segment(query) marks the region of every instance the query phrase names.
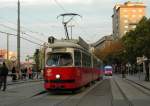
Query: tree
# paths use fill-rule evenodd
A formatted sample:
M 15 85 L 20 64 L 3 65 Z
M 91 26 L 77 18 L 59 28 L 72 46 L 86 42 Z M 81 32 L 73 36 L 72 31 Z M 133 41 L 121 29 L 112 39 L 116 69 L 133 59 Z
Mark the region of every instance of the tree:
M 142 17 L 144 18 L 138 23 L 136 28 L 134 29 L 136 30 L 133 30 L 127 33 L 122 39 L 123 42 L 125 47 L 126 53 L 127 51 L 127 56 L 130 62 L 135 63 L 136 61 L 136 57 L 140 57 L 140 56 L 144 55 L 149 58 L 150 58 L 150 19 L 145 18 L 147 17 Z
M 101 59 L 105 64 L 111 64 L 119 62 L 121 62 L 124 49 L 124 48 L 123 44 L 121 40 L 117 40 L 113 41 L 109 44 L 108 44 L 103 48 L 95 50 L 95 55 Z
M 138 23 L 136 28 L 134 29 L 136 30 L 133 30 L 127 33 L 122 39 L 123 42 L 125 46 L 125 50 L 127 51 L 127 56 L 129 61 L 134 64 L 136 63 L 136 58 L 138 57 L 147 56 L 145 57 L 150 58 L 150 19 L 147 19 L 146 17 L 142 17 L 144 18 Z M 145 78 L 149 80 L 149 70 L 150 69 L 146 68 L 146 74 Z M 146 67 L 148 67 L 148 63 L 147 62 Z

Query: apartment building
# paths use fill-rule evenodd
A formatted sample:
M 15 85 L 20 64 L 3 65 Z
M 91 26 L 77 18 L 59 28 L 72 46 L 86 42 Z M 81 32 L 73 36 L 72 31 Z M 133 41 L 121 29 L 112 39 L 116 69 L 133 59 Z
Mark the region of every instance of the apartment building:
M 116 38 L 122 38 L 126 33 L 127 32 L 131 30 L 133 30 L 137 27 L 136 26 L 138 23 L 143 17 L 144 15 L 145 17 L 146 11 L 145 13 L 146 8 L 145 4 L 141 2 L 133 2 L 128 1 L 128 2 L 123 3 L 125 4 L 116 4 L 114 7 L 113 12 L 114 12 L 112 16 L 113 30 L 113 37 Z

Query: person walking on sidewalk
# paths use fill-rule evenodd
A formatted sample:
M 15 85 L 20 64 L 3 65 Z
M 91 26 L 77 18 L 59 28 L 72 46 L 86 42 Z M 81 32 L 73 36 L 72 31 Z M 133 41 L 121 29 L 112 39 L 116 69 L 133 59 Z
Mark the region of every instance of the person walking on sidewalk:
M 149 61 L 147 59 L 145 62 L 145 70 L 146 68 L 145 72 L 146 70 L 145 81 L 149 81 L 150 79 L 150 77 L 149 79 L 150 75 L 148 74 L 150 74 L 149 69 Z
M 28 71 L 28 75 L 29 79 L 32 79 L 32 73 L 33 75 L 32 71 L 32 68 L 29 67 Z
M 126 78 L 126 69 L 125 64 L 121 64 L 121 66 L 122 78 Z
M 12 69 L 12 81 L 16 81 L 17 76 L 16 75 L 16 68 L 14 66 Z
M 1 75 L 0 73 L 0 90 L 2 86 L 3 84 L 3 91 L 7 90 L 6 89 L 7 77 L 8 73 L 8 69 L 4 61 L 3 64 L 3 65 L 0 69 L 1 73 L 0 71 Z

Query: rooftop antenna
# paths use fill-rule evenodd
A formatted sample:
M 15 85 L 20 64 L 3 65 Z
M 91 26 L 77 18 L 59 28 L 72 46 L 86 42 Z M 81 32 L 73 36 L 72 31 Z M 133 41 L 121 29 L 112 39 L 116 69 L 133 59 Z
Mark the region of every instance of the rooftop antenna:
M 57 16 L 57 20 L 59 17 L 62 17 L 62 23 L 64 26 L 66 38 L 67 39 L 69 40 L 70 39 L 69 36 L 68 32 L 68 28 L 67 27 L 69 26 L 67 26 L 69 22 L 71 22 L 75 16 L 83 17 L 78 14 L 74 13 L 65 13 L 63 14 L 59 14 L 61 15 Z M 64 18 L 67 17 L 68 17 L 68 19 Z M 66 20 L 65 21 L 65 19 L 66 19 Z

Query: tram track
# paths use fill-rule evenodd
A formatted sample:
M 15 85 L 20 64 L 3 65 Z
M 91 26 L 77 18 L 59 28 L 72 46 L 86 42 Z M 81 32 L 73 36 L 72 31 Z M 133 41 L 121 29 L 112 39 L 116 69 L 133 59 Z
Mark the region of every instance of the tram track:
M 63 106 L 61 105 L 66 103 L 66 102 L 71 100 L 71 98 L 75 95 L 71 95 L 69 96 L 55 104 L 52 106 Z
M 112 94 L 111 95 L 110 81 L 106 79 L 96 82 L 96 83 L 91 85 L 90 87 L 86 87 L 80 90 L 82 91 L 75 93 L 74 93 L 67 91 L 63 93 L 58 93 L 48 92 L 43 89 L 42 91 L 42 89 L 39 91 L 32 94 L 30 96 L 24 97 L 21 95 L 20 94 L 21 98 L 17 97 L 19 98 L 15 101 L 10 102 L 12 103 L 7 103 L 7 105 L 5 106 L 93 106 L 99 106 L 100 103 L 103 106 L 111 106 L 111 99 L 110 101 Z M 109 103 L 108 101 L 109 99 Z
M 111 93 L 109 80 L 106 79 L 102 81 L 98 84 L 94 86 L 96 87 L 94 87 L 84 95 L 77 101 L 75 105 L 71 105 L 74 106 L 99 106 L 101 104 L 103 106 L 110 106 L 110 105 L 112 101 L 113 100 L 109 100 L 113 98 L 112 97 Z M 64 104 L 63 106 L 65 106 Z
M 124 100 L 127 104 L 129 106 L 134 106 L 131 100 L 129 100 L 129 99 L 124 92 L 120 86 L 114 78 L 114 81 L 116 85 L 124 99 Z
M 31 101 L 30 102 L 38 101 L 38 102 L 42 101 L 41 102 L 46 100 L 48 99 L 50 104 L 48 105 L 49 104 L 45 104 L 45 106 L 78 106 L 80 103 L 82 99 L 83 98 L 93 89 L 99 85 L 102 84 L 103 81 L 99 81 L 101 82 L 98 82 L 90 87 L 84 89 L 84 91 L 82 91 L 82 90 L 77 93 L 73 93 L 73 94 L 70 92 L 68 92 L 60 94 L 58 94 L 60 93 L 56 94 L 50 92 L 42 91 L 38 93 L 31 97 L 31 99 L 27 102 Z M 28 104 L 25 100 L 24 105 L 17 105 L 20 106 L 26 106 L 26 104 Z
M 90 87 L 88 90 L 88 87 L 85 91 L 78 94 L 71 94 L 71 95 L 69 94 L 61 100 L 60 100 L 56 102 L 52 105 L 48 105 L 51 106 L 78 106 L 82 105 L 80 104 L 85 97 L 89 95 L 89 92 L 99 85 L 103 84 L 104 81 L 101 81 L 99 84 L 91 86 L 94 87 L 90 89 Z M 126 105 L 124 106 L 137 106 L 133 103 L 135 102 L 131 100 L 132 99 L 127 96 L 130 96 L 126 94 L 122 88 L 120 84 L 120 82 L 119 84 L 116 80 L 114 80 L 113 79 L 114 83 L 119 90 L 119 91 L 123 97 L 125 102 L 126 102 Z M 133 82 L 131 82 L 127 80 L 124 79 L 123 82 L 129 86 L 133 88 L 147 96 L 150 96 L 150 93 L 145 92 L 143 89 L 148 90 L 143 87 Z M 111 106 L 115 106 L 113 103 L 113 96 L 111 102 Z M 73 101 L 75 98 L 81 98 L 75 101 Z M 42 93 L 38 94 L 36 95 L 38 96 L 44 94 Z M 54 95 L 50 95 L 51 97 L 52 99 Z M 72 101 L 72 103 L 74 105 L 69 105 Z M 46 95 L 44 95 L 46 98 L 48 94 L 46 94 Z M 149 89 L 148 91 L 150 91 Z M 45 94 L 45 90 L 44 93 Z M 67 103 L 68 105 L 66 105 Z M 83 94 L 84 93 L 86 94 Z
M 126 82 L 139 91 L 148 96 L 150 96 L 150 89 L 148 89 L 144 86 L 140 84 L 135 83 L 134 81 L 126 80 Z M 146 91 L 147 91 L 147 92 L 146 93 Z M 149 92 L 149 93 L 148 94 L 148 92 Z
M 150 88 L 147 87 L 143 85 L 132 80 L 126 79 L 126 80 L 131 82 L 149 91 L 150 91 Z
M 38 92 L 34 93 L 34 94 L 27 97 L 20 98 L 17 100 L 13 102 L 7 104 L 7 106 L 36 106 L 34 105 L 39 106 L 83 106 L 81 105 L 86 104 L 87 98 L 89 102 L 94 102 L 95 99 L 91 99 L 93 100 L 89 99 L 94 96 L 95 98 L 99 97 L 103 98 L 103 96 L 106 96 L 108 91 L 106 90 L 105 89 L 105 85 L 109 85 L 109 81 L 103 80 L 101 81 L 99 81 L 92 85 L 92 86 L 81 89 L 81 91 L 76 93 L 68 92 L 69 91 L 62 93 L 53 93 L 45 91 L 44 89 Z M 98 103 L 100 102 L 98 98 Z M 98 104 L 94 105 L 92 106 L 98 106 L 96 105 Z M 104 92 L 103 90 L 105 90 L 105 94 Z M 108 88 L 111 86 L 106 87 Z M 108 95 L 107 97 L 109 97 Z
M 150 91 L 150 88 L 147 87 L 135 81 L 128 79 L 124 79 L 131 82 L 137 85 L 142 87 L 143 88 L 149 91 Z M 120 77 L 118 78 L 123 78 L 121 77 Z
M 127 79 L 117 78 L 118 79 L 113 79 L 113 81 L 115 85 L 119 91 L 122 96 L 120 97 L 123 99 L 118 99 L 119 102 L 124 104 L 126 103 L 127 106 L 142 106 L 140 105 L 144 104 L 144 106 L 150 106 L 148 105 L 150 102 L 149 103 L 150 99 L 150 90 L 148 89 L 144 86 L 138 83 L 136 83 L 133 81 L 131 81 Z M 117 95 L 119 94 L 115 94 L 113 95 Z M 114 102 L 117 104 L 119 103 Z M 117 99 L 114 100 L 117 101 Z M 124 100 L 125 103 L 123 103 Z M 120 106 L 119 104 L 118 106 Z
M 102 84 L 103 81 L 99 81 L 101 82 L 97 82 L 96 84 L 91 84 L 93 85 L 89 87 L 85 87 L 83 88 L 79 91 L 76 92 L 78 93 L 74 93 L 70 95 L 67 95 L 69 96 L 64 99 L 54 104 L 53 106 L 70 106 L 70 104 L 73 104 L 71 106 L 73 105 L 74 106 L 78 106 L 83 98 L 92 90 L 99 85 Z

